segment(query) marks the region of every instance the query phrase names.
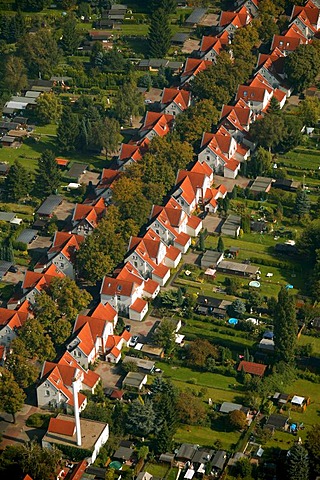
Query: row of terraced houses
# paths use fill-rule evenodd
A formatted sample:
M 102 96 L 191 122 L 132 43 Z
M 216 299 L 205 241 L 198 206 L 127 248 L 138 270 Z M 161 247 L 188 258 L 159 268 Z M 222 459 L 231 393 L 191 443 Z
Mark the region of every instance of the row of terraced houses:
M 77 376 L 81 382 L 81 390 L 90 389 L 93 393 L 100 377 L 87 368 L 99 357 L 115 363 L 121 359 L 121 348 L 129 343 L 130 335 L 126 330 L 120 336 L 113 333 L 119 314 L 141 322 L 147 313 L 150 300 L 154 299 L 170 277 L 170 271 L 177 266 L 191 244 L 191 239 L 199 234 L 202 227 L 202 220 L 193 214 L 199 205 L 211 213 L 217 212 L 217 199 L 226 197 L 227 191 L 224 185 L 214 185 L 214 173 L 236 179 L 242 163 L 255 148 L 255 142 L 250 136 L 250 125 L 257 119 L 266 114 L 272 97 L 277 98 L 281 109 L 292 92 L 287 84 L 283 68 L 284 58 L 302 44 L 307 44 L 317 35 L 320 19 L 319 0 L 309 0 L 304 7 L 293 7 L 289 27 L 283 34 L 274 36 L 270 54 L 260 54 L 254 76 L 246 85 L 239 85 L 232 105 L 223 105 L 219 123 L 215 132 L 204 132 L 197 160 L 190 170 L 182 170 L 178 172 L 175 189 L 165 205 L 153 205 L 145 235 L 131 238 L 123 264 L 102 281 L 99 305 L 86 315 L 78 315 L 65 354 L 56 362 L 44 362 L 37 392 L 39 406 L 65 407 L 68 411 L 73 409 L 74 401 L 71 380 Z M 0 309 L 0 335 L 1 351 L 8 347 L 22 325 L 31 316 L 37 296 L 49 285 L 53 278 L 67 276 L 75 279 L 74 258 L 81 244 L 94 230 L 112 202 L 113 185 L 129 164 L 141 161 L 153 137 L 165 135 L 173 129 L 175 117 L 183 113 L 193 103 L 188 84 L 195 75 L 214 64 L 218 55 L 232 44 L 232 34 L 238 28 L 248 25 L 258 13 L 258 0 L 245 0 L 233 12 L 221 12 L 217 35 L 203 38 L 196 58 L 188 58 L 181 76 L 181 88 L 164 88 L 161 100 L 161 113 L 147 111 L 136 141 L 121 146 L 116 169 L 104 169 L 95 191 L 97 199 L 74 206 L 71 232 L 55 232 L 52 244 L 44 258 L 35 266 L 34 271 L 27 271 L 19 294 L 10 299 L 6 308 Z M 79 405 L 82 410 L 86 405 L 86 397 L 79 392 Z

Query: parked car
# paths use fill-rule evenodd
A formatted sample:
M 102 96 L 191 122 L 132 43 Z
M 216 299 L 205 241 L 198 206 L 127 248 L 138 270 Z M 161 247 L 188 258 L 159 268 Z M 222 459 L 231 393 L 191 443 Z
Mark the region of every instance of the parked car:
M 135 347 L 137 345 L 139 338 L 136 334 L 135 336 L 132 336 L 131 340 L 130 338 L 129 346 L 131 347 Z
M 18 272 L 18 268 L 16 266 L 12 265 L 9 269 L 9 272 L 13 273 L 17 273 Z
M 130 325 L 126 325 L 125 328 L 126 331 L 130 332 L 131 330 L 131 326 Z

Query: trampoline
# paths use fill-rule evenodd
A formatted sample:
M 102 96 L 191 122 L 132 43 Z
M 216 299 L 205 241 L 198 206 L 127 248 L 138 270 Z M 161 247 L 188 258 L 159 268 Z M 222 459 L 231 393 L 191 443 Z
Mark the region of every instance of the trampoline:
M 291 289 L 295 288 L 292 286 L 294 285 L 288 284 L 287 284 L 285 288 L 288 290 Z
M 109 466 L 109 468 L 119 470 L 122 468 L 122 463 L 121 463 L 118 461 L 112 461 Z
M 230 318 L 228 321 L 229 324 L 232 325 L 236 325 L 238 323 L 238 319 L 234 318 Z
M 250 287 L 260 288 L 260 282 L 253 280 L 255 281 L 251 281 L 249 284 Z

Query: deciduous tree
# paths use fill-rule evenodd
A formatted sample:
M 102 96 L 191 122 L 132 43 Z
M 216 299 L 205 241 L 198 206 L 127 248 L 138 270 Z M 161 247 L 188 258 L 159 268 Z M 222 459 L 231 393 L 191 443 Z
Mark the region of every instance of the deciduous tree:
M 213 358 L 217 360 L 219 358 L 219 354 L 218 349 L 207 340 L 198 338 L 198 339 L 193 341 L 189 343 L 187 353 L 188 363 L 190 366 L 194 366 L 202 368 L 205 367 L 208 358 Z
M 24 59 L 26 66 L 31 77 L 38 77 L 39 75 L 51 75 L 59 60 L 59 51 L 58 46 L 53 34 L 47 29 L 39 29 L 35 34 L 27 34 L 19 40 L 17 47 L 19 55 Z
M 174 331 L 175 329 L 173 324 L 170 320 L 164 319 L 156 330 L 153 338 L 155 343 L 159 346 L 164 348 L 166 354 L 171 354 L 175 346 L 175 335 Z
M 246 427 L 247 421 L 246 416 L 244 412 L 240 410 L 234 410 L 229 413 L 229 421 L 232 427 L 237 428 L 235 429 L 241 430 Z
M 0 375 L 1 379 L 0 384 L 0 409 L 7 413 L 12 415 L 13 419 L 13 423 L 15 423 L 15 416 L 18 411 L 22 408 L 26 396 L 23 391 L 15 380 L 13 374 L 4 368 L 0 368 Z
M 57 122 L 60 118 L 62 111 L 62 106 L 61 102 L 59 98 L 56 94 L 52 93 L 44 93 L 37 99 L 36 112 L 37 117 L 39 123 L 44 124 L 53 123 Z
M 287 76 L 289 84 L 293 86 L 299 93 L 314 83 L 316 77 L 320 70 L 320 60 L 319 49 L 312 44 L 308 44 L 306 45 L 300 45 L 293 53 L 286 57 L 285 62 L 285 72 Z

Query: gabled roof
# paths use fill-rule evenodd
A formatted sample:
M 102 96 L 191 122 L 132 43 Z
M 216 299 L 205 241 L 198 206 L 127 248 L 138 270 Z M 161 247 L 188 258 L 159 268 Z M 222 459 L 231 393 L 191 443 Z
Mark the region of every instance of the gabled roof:
M 294 20 L 296 17 L 300 17 L 302 14 L 302 18 L 307 18 L 310 24 L 316 27 L 319 19 L 319 15 L 320 11 L 311 1 L 308 5 L 302 6 L 294 5 L 290 20 Z
M 83 384 L 91 389 L 97 384 L 101 377 L 94 372 L 89 370 L 86 372 L 75 360 L 67 350 L 57 363 L 45 361 L 43 365 L 41 377 L 41 384 L 49 380 L 51 384 L 64 395 L 66 402 L 70 405 L 74 406 L 74 399 L 71 386 L 74 379 L 76 377 L 80 374 L 82 378 L 82 384 Z M 80 408 L 85 401 L 86 397 L 80 392 L 78 396 Z
M 122 143 L 121 146 L 119 156 L 119 160 L 123 162 L 125 162 L 129 160 L 129 159 L 133 159 L 136 162 L 141 161 L 142 157 L 141 147 L 137 145 L 126 144 Z
M 203 36 L 201 41 L 200 50 L 201 53 L 206 53 L 209 51 L 214 50 L 219 55 L 223 48 L 223 45 L 219 37 L 211 36 Z
M 239 364 L 237 369 L 239 372 L 243 370 L 246 374 L 247 373 L 254 375 L 260 376 L 262 377 L 265 373 L 267 366 L 265 365 L 253 362 L 245 361 L 241 361 Z
M 148 132 L 152 130 L 156 132 L 158 136 L 163 136 L 170 132 L 174 119 L 174 116 L 172 115 L 155 112 L 148 111 L 145 117 L 143 126 L 138 130 L 141 132 Z
M 79 223 L 85 220 L 94 228 L 98 225 L 97 224 L 104 214 L 106 210 L 105 202 L 103 198 L 99 198 L 93 205 L 83 204 L 76 204 L 73 214 L 72 221 L 78 223 Z
M 190 103 L 191 97 L 191 93 L 186 90 L 181 90 L 174 88 L 164 88 L 162 95 L 161 102 L 161 104 L 166 105 L 170 105 L 168 104 L 174 103 L 183 111 L 187 109 Z
M 183 73 L 182 71 L 181 77 L 190 77 L 197 74 L 202 71 L 213 65 L 211 61 L 192 58 L 188 57 L 185 64 L 184 69 Z
M 103 336 L 104 331 L 106 327 L 106 321 L 102 319 L 83 315 L 78 315 L 75 322 L 73 330 L 74 333 L 80 342 L 79 346 L 83 352 L 88 356 L 95 347 L 95 343 L 97 338 Z
M 143 299 L 139 298 L 137 298 L 134 303 L 130 306 L 130 309 L 139 313 L 140 313 L 143 311 L 147 304 L 147 301 Z
M 40 273 L 30 271 L 26 271 L 22 286 L 23 289 L 32 289 L 36 288 L 40 292 L 44 288 L 49 286 L 53 278 L 62 278 L 66 276 L 62 273 L 53 263 L 45 270 L 47 271 Z
M 241 98 L 245 101 L 248 101 L 263 102 L 264 99 L 268 91 L 267 87 L 259 87 L 244 85 L 239 85 L 236 97 L 237 100 Z
M 137 286 L 135 282 L 123 280 L 121 279 L 109 277 L 104 277 L 101 288 L 101 294 L 111 296 L 119 295 L 123 296 L 130 297 Z
M 101 303 L 99 303 L 92 313 L 91 316 L 95 318 L 104 320 L 112 323 L 117 316 L 117 312 L 111 304 L 107 302 L 105 305 Z
M 4 308 L 0 308 L 0 328 L 3 328 L 5 326 L 9 327 L 12 330 L 19 328 L 25 323 L 28 318 L 29 314 L 27 312 L 12 310 Z
M 220 17 L 219 20 L 219 26 L 222 27 L 226 27 L 231 24 L 237 28 L 239 28 L 243 27 L 249 23 L 252 19 L 252 18 L 249 12 L 245 6 L 242 6 L 238 12 L 225 11 L 221 11 Z
M 284 73 L 284 70 L 285 56 L 280 49 L 276 47 L 270 54 L 266 54 L 260 53 L 258 58 L 257 67 L 260 68 L 263 66 L 267 69 L 280 75 Z
M 102 171 L 100 180 L 96 188 L 96 192 L 98 196 L 101 192 L 109 188 L 112 188 L 114 182 L 118 180 L 123 173 L 121 171 L 117 170 L 107 169 L 103 169 Z
M 252 114 L 251 110 L 243 99 L 239 99 L 235 106 L 227 105 L 223 105 L 222 110 L 221 116 L 221 120 L 226 120 L 233 126 L 239 130 L 244 130 L 246 126 L 247 129 L 251 122 Z
M 65 232 L 56 231 L 54 236 L 53 243 L 48 251 L 49 255 L 51 253 L 57 254 L 60 253 L 64 255 L 69 261 L 73 262 L 74 258 L 75 252 L 79 250 L 81 244 L 84 240 L 84 237 L 81 235 L 76 235 L 71 233 Z

